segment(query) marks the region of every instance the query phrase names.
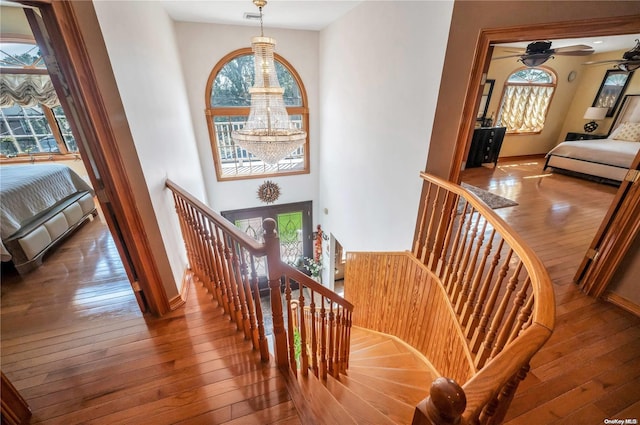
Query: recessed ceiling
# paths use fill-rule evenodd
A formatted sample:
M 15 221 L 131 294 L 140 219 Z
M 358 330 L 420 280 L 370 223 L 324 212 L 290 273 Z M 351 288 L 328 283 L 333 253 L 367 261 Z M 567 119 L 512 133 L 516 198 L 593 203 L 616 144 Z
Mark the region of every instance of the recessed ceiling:
M 265 27 L 283 28 L 305 30 L 320 30 L 335 21 L 364 0 L 331 0 L 327 1 L 303 0 L 292 1 L 288 0 L 269 0 L 263 11 Z M 244 13 L 258 13 L 258 8 L 249 0 L 241 0 L 227 1 L 167 0 L 161 2 L 171 18 L 178 21 L 259 26 L 258 22 L 254 20 L 248 20 L 244 18 Z

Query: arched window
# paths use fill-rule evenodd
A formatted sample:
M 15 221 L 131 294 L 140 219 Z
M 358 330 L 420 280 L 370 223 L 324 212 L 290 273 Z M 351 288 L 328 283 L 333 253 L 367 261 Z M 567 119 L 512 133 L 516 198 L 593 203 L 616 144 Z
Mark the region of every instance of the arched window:
M 556 85 L 556 77 L 552 71 L 540 68 L 523 68 L 511 74 L 505 84 L 497 120 L 497 124 L 507 128 L 507 133 L 518 134 L 528 134 L 542 132 L 548 110 Z
M 292 66 L 279 55 L 275 54 L 275 63 L 278 80 L 284 89 L 284 102 L 291 121 L 307 132 L 307 138 L 304 144 L 290 155 L 276 164 L 272 165 L 265 164 L 234 143 L 231 137 L 232 130 L 242 128 L 249 114 L 251 100 L 248 90 L 254 83 L 254 57 L 250 48 L 243 48 L 230 53 L 217 63 L 210 74 L 205 93 L 206 111 L 205 111 L 214 158 L 217 178 L 219 181 L 281 175 L 301 174 L 309 172 L 309 138 L 307 96 L 300 77 Z
M 0 76 L 0 155 L 9 158 L 24 155 L 47 154 L 62 154 L 77 152 L 78 148 L 51 81 L 38 46 L 32 40 L 0 41 L 0 68 L 2 72 Z

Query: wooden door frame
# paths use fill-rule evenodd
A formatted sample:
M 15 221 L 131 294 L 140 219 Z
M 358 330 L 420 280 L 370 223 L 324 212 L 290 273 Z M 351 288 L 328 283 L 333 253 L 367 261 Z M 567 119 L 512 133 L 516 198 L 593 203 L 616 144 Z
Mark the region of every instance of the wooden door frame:
M 64 94 L 60 99 L 65 111 L 69 110 L 73 115 L 69 121 L 76 136 L 84 163 L 113 237 L 143 312 L 146 308 L 155 315 L 162 315 L 170 310 L 170 305 L 140 210 L 139 205 L 150 203 L 150 198 L 135 197 L 131 175 L 143 176 L 139 161 L 133 170 L 131 158 L 127 158 L 119 146 L 115 131 L 112 127 L 108 109 L 100 88 L 93 64 L 90 58 L 78 18 L 78 7 L 91 7 L 83 10 L 84 14 L 90 13 L 99 32 L 99 26 L 92 3 L 40 0 L 17 0 L 24 5 L 39 8 L 47 34 L 51 40 L 61 81 L 52 76 L 52 81 L 58 92 Z M 125 114 L 118 96 L 119 108 Z M 104 56 L 108 58 L 105 47 Z
M 475 125 L 476 112 L 479 106 L 481 95 L 483 76 L 487 72 L 491 57 L 492 45 L 502 43 L 554 39 L 608 36 L 624 34 L 632 34 L 640 32 L 640 20 L 637 15 L 606 18 L 488 29 L 481 30 L 477 40 L 469 81 L 466 92 L 462 118 L 459 125 L 453 159 L 449 173 L 449 181 L 460 183 L 461 167 L 471 140 Z M 640 200 L 640 183 L 636 182 L 630 190 L 628 184 L 622 184 L 596 236 L 600 250 L 597 262 L 590 262 L 594 269 L 581 274 L 590 280 L 582 279 L 583 288 L 589 295 L 598 296 L 604 293 L 615 271 L 624 257 L 626 251 L 639 231 L 639 218 L 638 204 Z M 638 156 L 634 165 L 638 169 Z

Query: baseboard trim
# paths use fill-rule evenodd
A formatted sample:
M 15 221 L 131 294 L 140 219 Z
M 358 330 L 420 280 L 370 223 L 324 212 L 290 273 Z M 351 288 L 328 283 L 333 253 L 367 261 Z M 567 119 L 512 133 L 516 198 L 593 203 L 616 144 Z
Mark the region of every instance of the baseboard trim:
M 173 311 L 181 307 L 186 303 L 188 295 L 189 289 L 191 285 L 193 278 L 193 274 L 189 269 L 185 269 L 182 280 L 182 285 L 180 293 L 169 301 L 170 310 Z
M 617 294 L 612 292 L 605 293 L 604 299 L 609 302 L 619 307 L 624 309 L 637 316 L 640 317 L 640 306 L 633 302 Z

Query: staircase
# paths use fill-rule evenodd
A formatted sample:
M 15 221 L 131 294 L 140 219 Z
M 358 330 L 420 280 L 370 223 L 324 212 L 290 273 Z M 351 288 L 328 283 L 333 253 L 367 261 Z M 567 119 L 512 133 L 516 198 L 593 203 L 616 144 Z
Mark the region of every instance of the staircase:
M 341 375 L 339 380 L 329 375 L 326 381 L 320 380 L 310 373 L 307 377 L 298 376 L 302 394 L 317 419 L 323 424 L 407 424 L 411 423 L 416 405 L 428 395 L 431 382 L 439 376 L 424 358 L 413 349 L 394 337 L 357 327 L 352 328 L 349 368 L 346 375 Z

